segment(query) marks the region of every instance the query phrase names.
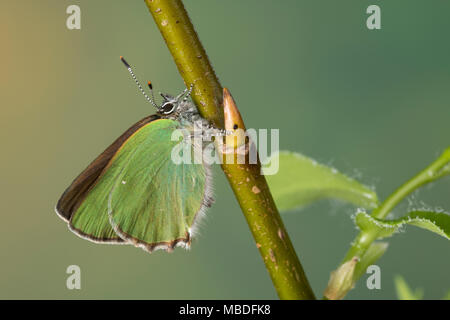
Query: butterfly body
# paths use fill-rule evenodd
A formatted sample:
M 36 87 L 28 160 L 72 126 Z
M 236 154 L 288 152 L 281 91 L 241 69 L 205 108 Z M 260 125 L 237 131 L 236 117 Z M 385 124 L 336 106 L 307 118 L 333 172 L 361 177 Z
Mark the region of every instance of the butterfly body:
M 205 163 L 177 163 L 172 160 L 173 149 L 181 142 L 173 139 L 173 133 L 180 129 L 185 138 L 192 136 L 199 127 L 211 129 L 207 121 L 201 117 L 195 105 L 184 97 L 187 90 L 176 97 L 162 94 L 164 100 L 155 115 L 146 117 L 132 126 L 100 155 L 74 180 L 61 197 L 56 206 L 56 213 L 68 223 L 69 229 L 81 237 L 97 243 L 131 244 L 150 252 L 159 249 L 170 251 L 176 247 L 189 248 L 199 220 L 213 201 L 212 194 L 212 180 L 210 167 Z M 202 151 L 203 145 L 195 140 L 185 149 L 194 157 Z

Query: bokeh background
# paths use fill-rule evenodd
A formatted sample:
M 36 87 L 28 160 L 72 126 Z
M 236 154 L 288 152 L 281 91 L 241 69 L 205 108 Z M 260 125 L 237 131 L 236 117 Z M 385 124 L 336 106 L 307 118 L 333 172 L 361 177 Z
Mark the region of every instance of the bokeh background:
M 0 3 L 1 178 L 0 183 L 0 298 L 39 299 L 189 299 L 271 299 L 277 297 L 242 214 L 222 173 L 216 169 L 215 183 L 217 200 L 190 252 L 179 249 L 173 253 L 157 252 L 151 255 L 130 246 L 97 245 L 76 237 L 56 215 L 53 208 L 61 193 L 84 167 L 130 125 L 153 111 L 140 94 L 118 58 L 122 54 L 134 67 L 141 81 L 151 79 L 157 91 L 176 93 L 183 89 L 183 82 L 143 1 L 77 1 L 73 0 L 19 1 L 8 0 Z M 185 5 L 222 83 L 231 89 L 249 128 L 280 128 L 281 148 L 299 152 L 330 165 L 376 189 L 381 199 L 433 160 L 450 142 L 450 25 L 448 1 L 403 0 L 389 1 L 344 0 L 338 1 L 186 0 Z M 354 299 L 396 299 L 393 275 L 402 274 L 412 287 L 424 287 L 426 299 L 441 298 L 450 287 L 450 242 L 432 233 L 410 227 L 390 240 L 390 247 L 379 263 L 382 274 L 382 290 L 367 290 L 364 276 L 347 298 Z M 350 218 L 356 208 L 330 201 L 323 201 L 298 212 L 285 213 L 283 218 L 315 292 L 319 297 L 328 283 L 329 274 L 339 263 L 357 232 Z M 446 179 L 420 191 L 395 212 L 399 215 L 410 206 L 450 207 L 450 180 Z M 366 7 L 377 3 L 382 9 L 382 30 L 371 31 L 366 28 Z M 82 274 L 82 290 L 66 289 L 66 267 L 72 264 L 80 265 Z M 68 30 L 66 9 L 71 3 L 81 6 L 81 30 Z

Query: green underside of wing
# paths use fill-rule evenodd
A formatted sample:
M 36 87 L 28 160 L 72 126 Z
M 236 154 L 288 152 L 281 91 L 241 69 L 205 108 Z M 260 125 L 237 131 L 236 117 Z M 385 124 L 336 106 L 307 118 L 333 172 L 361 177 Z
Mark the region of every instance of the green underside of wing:
M 179 128 L 179 122 L 165 119 L 159 119 L 144 126 L 131 136 L 122 146 L 111 161 L 106 170 L 72 217 L 71 224 L 73 228 L 95 239 L 118 238 L 111 225 L 110 216 L 113 222 L 126 236 L 134 239 L 141 243 L 152 245 L 162 243 L 172 243 L 178 239 L 188 239 L 188 231 L 201 207 L 205 193 L 206 173 L 202 164 L 175 164 L 171 159 L 172 149 L 180 142 L 171 140 L 172 132 Z

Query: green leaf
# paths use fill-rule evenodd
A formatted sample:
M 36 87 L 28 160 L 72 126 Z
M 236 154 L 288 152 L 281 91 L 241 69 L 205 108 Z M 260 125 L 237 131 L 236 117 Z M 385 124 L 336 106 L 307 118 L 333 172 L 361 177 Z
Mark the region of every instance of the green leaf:
M 355 180 L 340 173 L 335 169 L 318 163 L 315 161 L 298 153 L 282 151 L 277 154 L 272 156 L 270 164 L 274 161 L 277 161 L 273 158 L 279 155 L 279 169 L 277 173 L 273 175 L 265 175 L 276 204 L 280 210 L 290 210 L 303 207 L 315 201 L 326 198 L 346 201 L 358 206 L 369 209 L 378 207 L 378 200 L 375 192 Z
M 384 220 L 375 218 L 360 210 L 356 215 L 355 222 L 362 231 L 370 231 L 374 230 L 378 232 L 378 239 L 379 239 L 391 236 L 407 223 L 433 232 L 450 240 L 450 215 L 442 212 L 420 211 L 414 211 L 399 219 L 393 220 Z
M 402 276 L 395 276 L 394 281 L 396 289 L 398 299 L 401 300 L 419 300 L 423 299 L 423 297 L 424 293 L 422 288 L 418 288 L 414 291 L 410 288 Z
M 388 242 L 373 242 L 367 250 L 365 254 L 360 258 L 358 263 L 356 266 L 353 279 L 357 280 L 364 274 L 369 266 L 373 264 L 384 254 L 388 247 Z

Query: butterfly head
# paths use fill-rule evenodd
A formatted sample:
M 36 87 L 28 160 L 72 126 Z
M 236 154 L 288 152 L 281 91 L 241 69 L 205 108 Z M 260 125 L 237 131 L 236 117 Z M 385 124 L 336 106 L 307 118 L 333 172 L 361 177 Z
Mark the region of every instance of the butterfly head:
M 158 111 L 159 114 L 163 116 L 171 115 L 172 114 L 177 113 L 177 111 L 182 111 L 191 93 L 193 87 L 191 84 L 190 90 L 186 89 L 181 93 L 178 96 L 174 97 L 168 94 L 161 93 L 159 94 L 163 97 L 163 101 L 160 106 L 157 107 Z
M 162 115 L 169 115 L 176 111 L 180 102 L 173 97 L 173 96 L 166 94 L 161 93 L 159 94 L 163 97 L 163 101 L 161 105 L 161 106 L 158 107 L 158 112 Z

